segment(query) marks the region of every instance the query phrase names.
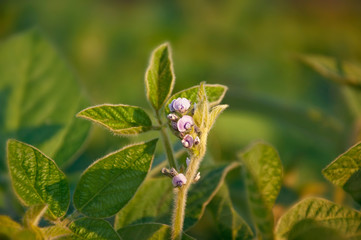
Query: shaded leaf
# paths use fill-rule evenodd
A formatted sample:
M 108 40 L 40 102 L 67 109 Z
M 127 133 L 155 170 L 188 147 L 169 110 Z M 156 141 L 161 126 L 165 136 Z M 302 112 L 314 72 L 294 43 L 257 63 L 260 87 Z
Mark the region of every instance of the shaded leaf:
M 207 99 L 211 107 L 212 106 L 213 106 L 220 103 L 222 100 L 225 94 L 228 89 L 226 86 L 218 84 L 205 84 L 205 88 Z M 166 114 L 170 113 L 168 106 L 172 101 L 173 100 L 177 98 L 186 98 L 191 101 L 192 104 L 197 102 L 197 98 L 199 90 L 199 85 L 192 87 L 181 91 L 175 94 L 167 101 L 165 109 Z
M 22 227 L 17 222 L 13 221 L 10 217 L 2 215 L 0 215 L 0 239 L 7 239 L 7 237 L 13 236 L 16 232 L 20 231 Z
M 48 204 L 47 216 L 53 219 L 64 216 L 69 206 L 70 196 L 69 187 L 65 175 L 57 166 L 54 161 L 49 158 L 37 149 L 27 144 L 14 140 L 9 140 L 7 146 L 7 156 L 9 169 L 13 187 L 19 199 L 24 205 L 29 206 L 39 204 Z
M 163 224 L 155 223 L 146 223 L 144 224 L 139 224 L 130 226 L 123 228 L 122 228 L 117 231 L 122 238 L 125 239 L 149 240 L 166 240 L 171 239 L 171 227 L 167 225 Z M 182 235 L 182 239 L 185 240 L 190 240 L 195 239 L 183 233 Z
M 281 217 L 276 227 L 275 233 L 278 239 L 288 239 L 291 230 L 300 232 L 301 231 L 292 228 L 301 221 L 308 219 L 312 222 L 314 226 L 335 229 L 345 238 L 361 237 L 361 213 L 357 211 L 342 206 L 321 198 L 308 198 L 296 204 Z M 303 224 L 298 225 L 298 227 L 309 228 L 309 222 L 307 225 Z
M 0 101 L 1 105 L 0 116 L 0 158 L 4 157 L 5 141 L 9 138 L 15 138 L 36 146 L 53 158 L 58 165 L 64 164 L 72 155 L 78 151 L 87 135 L 90 126 L 87 122 L 74 132 L 73 126 L 83 121 L 73 118 L 80 106 L 86 101 L 72 72 L 64 61 L 38 30 L 32 30 L 14 36 L 3 42 L 0 46 Z M 67 154 L 63 154 L 63 149 L 67 149 Z
M 246 151 L 240 154 L 242 161 L 246 167 L 246 179 L 248 198 L 251 209 L 252 216 L 258 230 L 264 239 L 273 239 L 273 216 L 271 210 L 281 188 L 282 174 L 282 165 L 277 152 L 273 147 L 265 143 L 260 142 L 250 146 Z
M 339 156 L 322 171 L 323 174 L 327 180 L 340 187 L 342 187 L 354 197 L 356 201 L 361 202 L 361 191 L 360 182 L 361 178 L 360 174 L 361 168 L 361 143 L 357 143 L 349 149 L 344 153 Z
M 157 141 L 156 139 L 144 143 L 128 146 L 120 150 L 110 154 L 96 161 L 83 173 L 74 193 L 74 205 L 80 212 L 90 217 L 102 218 L 111 216 L 117 213 L 132 197 L 146 176 L 151 166 Z
M 48 207 L 44 204 L 40 204 L 31 206 L 30 207 L 26 212 L 23 218 L 23 223 L 25 227 L 30 228 L 33 226 L 38 226 L 38 224 L 42 217 L 45 213 Z
M 173 65 L 170 52 L 170 48 L 167 42 L 161 45 L 152 52 L 151 60 L 150 61 L 149 66 L 146 72 L 145 79 L 147 96 L 148 100 L 156 111 L 157 111 L 163 106 L 165 102 L 169 97 L 173 89 L 175 78 L 173 70 Z
M 119 105 L 105 104 L 87 108 L 78 113 L 77 116 L 87 119 L 102 125 L 111 131 L 116 134 L 125 135 L 132 135 L 141 133 L 150 130 L 152 126 L 152 123 L 148 115 L 142 108 L 134 106 L 124 105 Z
M 228 187 L 224 184 L 210 203 L 208 207 L 210 209 L 214 216 L 218 229 L 220 233 L 220 239 L 245 240 L 249 240 L 253 239 L 253 234 L 251 229 L 243 219 L 237 212 L 234 208 L 232 202 L 230 198 L 229 191 Z

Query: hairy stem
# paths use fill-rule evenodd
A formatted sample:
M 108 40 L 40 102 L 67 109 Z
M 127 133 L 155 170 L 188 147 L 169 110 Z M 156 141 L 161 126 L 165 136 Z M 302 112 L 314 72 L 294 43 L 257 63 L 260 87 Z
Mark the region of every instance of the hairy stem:
M 166 130 L 166 125 L 165 127 L 160 116 L 159 112 L 157 110 L 156 115 L 156 117 L 160 126 L 160 131 L 163 144 L 167 156 L 168 162 L 170 167 L 172 167 L 176 169 L 176 165 L 173 152 L 172 146 L 170 142 L 168 134 Z

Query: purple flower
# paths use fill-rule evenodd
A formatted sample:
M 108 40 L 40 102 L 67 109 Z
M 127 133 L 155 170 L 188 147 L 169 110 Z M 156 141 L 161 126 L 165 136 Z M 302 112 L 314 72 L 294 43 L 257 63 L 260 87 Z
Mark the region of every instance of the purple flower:
M 184 132 L 188 130 L 193 126 L 194 122 L 192 117 L 188 115 L 183 116 L 181 119 L 179 119 L 177 123 L 177 127 L 179 132 Z
M 189 148 L 193 146 L 194 141 L 192 136 L 188 134 L 183 138 L 182 143 L 185 148 Z
M 176 98 L 178 99 L 174 99 L 168 106 L 171 112 L 172 112 L 176 111 L 182 113 L 186 112 L 190 107 L 190 101 L 188 99 L 184 98 Z
M 187 180 L 185 176 L 181 173 L 173 177 L 172 182 L 172 183 L 174 186 L 175 187 L 180 187 L 188 182 L 187 181 Z

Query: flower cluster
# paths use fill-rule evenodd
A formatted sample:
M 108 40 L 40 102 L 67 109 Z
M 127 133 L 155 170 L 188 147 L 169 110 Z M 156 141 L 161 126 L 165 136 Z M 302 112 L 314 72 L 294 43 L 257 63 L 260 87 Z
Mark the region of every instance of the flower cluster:
M 194 109 L 191 109 L 191 103 L 188 99 L 184 98 L 177 98 L 172 101 L 168 106 L 171 113 L 167 116 L 170 121 L 171 126 L 174 130 L 177 136 L 178 136 L 182 139 L 182 143 L 185 148 L 191 148 L 199 144 L 200 140 L 198 136 L 197 125 L 196 127 L 192 116 Z

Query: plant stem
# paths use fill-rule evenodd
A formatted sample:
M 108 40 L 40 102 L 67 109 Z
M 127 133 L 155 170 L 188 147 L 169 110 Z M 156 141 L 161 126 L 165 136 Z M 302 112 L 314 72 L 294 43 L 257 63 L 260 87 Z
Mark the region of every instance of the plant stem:
M 157 110 L 156 115 L 156 117 L 160 126 L 160 131 L 163 144 L 167 157 L 169 165 L 172 169 L 172 167 L 176 169 L 176 165 L 175 161 L 172 147 L 170 142 L 169 137 L 166 130 L 166 125 L 165 127 L 160 116 L 159 112 Z

